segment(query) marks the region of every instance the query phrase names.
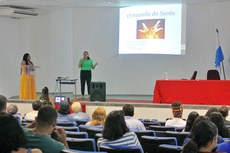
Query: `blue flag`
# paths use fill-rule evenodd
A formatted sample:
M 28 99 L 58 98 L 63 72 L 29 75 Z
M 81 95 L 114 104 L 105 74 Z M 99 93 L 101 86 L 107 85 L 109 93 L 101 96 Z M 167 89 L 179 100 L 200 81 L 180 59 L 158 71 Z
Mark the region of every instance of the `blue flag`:
M 217 67 L 219 67 L 221 62 L 224 60 L 224 56 L 222 51 L 221 46 L 219 46 L 216 51 L 215 65 Z

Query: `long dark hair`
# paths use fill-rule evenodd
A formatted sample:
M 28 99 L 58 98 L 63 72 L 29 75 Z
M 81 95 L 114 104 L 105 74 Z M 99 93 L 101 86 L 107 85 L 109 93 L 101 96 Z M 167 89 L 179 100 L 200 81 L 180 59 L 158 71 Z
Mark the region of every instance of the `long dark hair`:
M 0 125 L 1 123 L 0 130 L 1 135 L 0 138 L 0 145 L 1 143 L 0 152 L 3 153 L 10 153 L 13 151 L 18 151 L 19 148 L 24 146 L 26 143 L 26 138 L 22 129 L 18 123 L 17 119 L 11 115 L 4 112 L 1 112 L 0 115 Z
M 28 59 L 29 53 L 25 53 L 23 56 L 23 61 L 25 61 L 26 65 L 32 64 L 33 66 L 33 63 L 29 60 Z
M 217 137 L 218 132 L 217 128 L 213 122 L 207 120 L 203 120 L 198 123 L 194 130 L 194 134 L 192 139 L 185 145 L 182 151 L 182 153 L 197 153 L 201 147 L 203 147 L 207 146 L 207 144 L 215 138 Z M 213 149 L 215 148 L 210 148 Z
M 188 116 L 186 123 L 185 130 L 186 132 L 190 132 L 192 128 L 193 124 L 195 120 L 199 115 L 196 111 L 192 111 Z
M 103 133 L 103 138 L 107 139 L 113 141 L 111 140 L 116 140 L 122 137 L 125 133 L 129 131 L 128 127 L 126 125 L 125 118 L 124 120 L 124 115 L 123 111 L 119 110 L 121 111 L 113 111 L 109 113 L 106 119 L 104 128 Z

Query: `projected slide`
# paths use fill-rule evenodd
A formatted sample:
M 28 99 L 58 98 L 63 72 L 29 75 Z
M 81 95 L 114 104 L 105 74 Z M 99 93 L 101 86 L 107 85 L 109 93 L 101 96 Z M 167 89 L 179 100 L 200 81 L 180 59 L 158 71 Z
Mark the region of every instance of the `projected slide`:
M 159 5 L 149 6 L 133 7 L 121 8 L 120 11 L 119 34 L 119 54 L 174 54 L 178 55 L 182 54 L 181 50 L 182 42 L 182 4 L 174 4 L 172 5 Z

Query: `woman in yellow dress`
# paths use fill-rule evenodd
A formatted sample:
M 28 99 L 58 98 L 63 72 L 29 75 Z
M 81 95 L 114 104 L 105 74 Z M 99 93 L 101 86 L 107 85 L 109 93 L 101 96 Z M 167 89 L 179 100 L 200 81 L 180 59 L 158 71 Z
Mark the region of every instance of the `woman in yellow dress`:
M 30 61 L 31 59 L 31 57 L 29 53 L 25 53 L 23 56 L 23 59 L 21 63 L 21 67 L 20 84 L 20 99 L 29 100 L 35 100 L 37 98 L 36 93 L 35 76 L 35 68 L 34 64 Z

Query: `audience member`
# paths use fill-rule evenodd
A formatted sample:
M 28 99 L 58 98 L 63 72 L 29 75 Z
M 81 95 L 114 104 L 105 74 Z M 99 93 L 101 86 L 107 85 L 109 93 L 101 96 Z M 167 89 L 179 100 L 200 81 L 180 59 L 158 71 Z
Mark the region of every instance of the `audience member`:
M 219 111 L 222 115 L 224 117 L 224 121 L 225 125 L 230 125 L 230 121 L 226 119 L 228 115 L 228 111 L 229 111 L 228 107 L 224 106 L 221 106 L 219 109 Z
M 165 124 L 165 126 L 173 126 L 181 128 L 184 128 L 186 124 L 186 121 L 182 119 L 183 109 L 183 108 L 180 102 L 174 102 L 171 106 L 173 117 L 172 119 L 168 119 Z
M 93 112 L 92 117 L 92 118 L 88 123 L 87 121 L 86 125 L 91 126 L 104 126 L 105 121 L 106 117 L 106 111 L 103 107 L 99 107 Z
M 121 111 L 114 111 L 110 112 L 106 120 L 101 139 L 100 137 L 97 144 L 99 149 L 100 146 L 114 147 L 123 146 L 136 146 L 140 147 L 140 148 L 143 153 L 143 150 L 137 137 L 135 133 L 134 132 L 130 132 L 126 124 L 124 117 L 124 113 Z
M 219 112 L 219 109 L 215 107 L 210 107 L 207 111 L 205 115 L 206 116 L 210 117 L 210 114 L 213 112 Z
M 42 90 L 42 93 L 39 99 L 42 103 L 44 101 L 49 101 L 55 109 L 54 101 L 49 97 L 49 89 L 46 87 L 45 86 Z
M 8 113 L 15 117 L 17 120 L 20 126 L 22 123 L 22 118 L 20 113 L 18 113 L 18 107 L 16 105 L 12 104 L 8 106 L 7 109 L 7 113 Z
M 24 129 L 25 134 L 28 141 L 25 146 L 28 148 L 38 148 L 42 150 L 42 152 L 47 153 L 59 153 L 64 149 L 68 147 L 68 145 L 66 139 L 66 134 L 64 130 L 65 129 L 55 129 L 57 117 L 57 111 L 51 106 L 44 106 L 39 109 L 38 114 L 35 120 L 36 124 L 35 128 L 31 129 Z M 57 141 L 51 138 L 50 136 L 52 132 L 56 132 L 55 133 L 59 141 Z
M 192 138 L 183 148 L 182 153 L 210 153 L 212 152 L 215 147 L 216 149 L 217 141 L 218 131 L 216 126 L 215 125 L 215 124 L 210 121 L 206 120 L 203 120 L 198 123 L 194 129 Z
M 186 122 L 185 128 L 184 131 L 186 132 L 190 132 L 192 128 L 193 124 L 195 120 L 199 115 L 196 111 L 191 111 L 193 112 L 189 112 L 191 113 L 189 114 L 187 119 Z
M 34 121 L 37 116 L 38 110 L 41 108 L 42 104 L 40 100 L 36 100 L 36 101 L 32 103 L 32 108 L 33 110 L 32 111 L 25 114 L 23 118 L 23 119 L 28 120 Z
M 68 102 L 61 102 L 61 104 L 58 110 L 58 115 L 57 122 L 70 122 L 71 120 L 70 115 L 69 117 L 70 112 L 70 108 L 68 107 L 70 107 Z
M 217 126 L 218 132 L 219 135 L 224 138 L 228 138 L 229 137 L 229 133 L 227 128 L 226 127 L 224 123 L 224 120 L 222 114 L 219 112 L 213 112 L 208 116 L 210 116 L 210 120 Z
M 1 95 L 0 96 L 0 112 L 5 112 L 6 111 L 7 99 L 5 96 Z
M 146 129 L 144 125 L 141 121 L 138 120 L 133 118 L 134 114 L 134 106 L 130 104 L 125 104 L 122 108 L 123 111 L 125 116 L 125 120 L 126 124 L 130 131 L 145 131 Z
M 73 102 L 72 106 L 71 104 L 71 109 L 72 109 L 74 113 L 70 115 L 72 121 L 78 121 L 76 120 L 86 121 L 86 122 L 90 121 L 90 116 L 86 113 L 82 112 L 82 108 L 80 103 L 78 102 Z
M 207 120 L 210 121 L 209 117 L 207 116 L 198 116 L 195 120 L 193 124 L 192 128 L 189 135 L 188 136 L 184 141 L 183 144 L 183 146 L 187 144 L 193 137 L 194 135 L 194 131 L 199 122 Z M 218 144 L 224 142 L 223 138 L 222 137 L 218 135 L 217 140 L 217 142 Z
M 38 149 L 29 149 L 23 148 L 27 141 L 23 131 L 21 127 L 19 125 L 16 119 L 11 115 L 4 112 L 1 112 L 0 115 L 0 134 L 1 132 L 0 141 L 0 152 L 3 153 L 40 153 L 42 152 Z

